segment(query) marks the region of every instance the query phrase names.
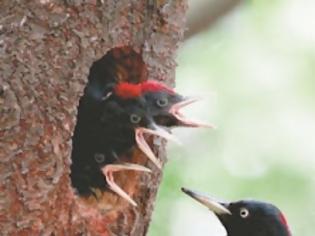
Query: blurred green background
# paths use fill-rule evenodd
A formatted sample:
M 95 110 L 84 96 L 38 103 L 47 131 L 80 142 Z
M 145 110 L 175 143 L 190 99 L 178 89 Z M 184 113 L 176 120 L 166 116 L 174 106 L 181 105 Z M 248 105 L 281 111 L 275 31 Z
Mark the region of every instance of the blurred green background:
M 216 129 L 178 129 L 174 131 L 182 142 L 183 146 L 168 145 L 169 160 L 165 169 L 163 181 L 159 192 L 155 210 L 148 236 L 180 236 L 202 235 L 222 236 L 226 234 L 217 220 L 209 211 L 180 192 L 180 187 L 185 186 L 227 200 L 236 200 L 246 198 L 253 198 L 268 201 L 277 205 L 286 215 L 294 236 L 314 236 L 315 214 L 315 74 L 315 0 L 259 0 L 245 2 L 208 30 L 185 41 L 178 52 L 177 91 L 186 95 L 196 95 L 204 97 L 204 101 L 185 112 L 187 115 L 215 124 Z

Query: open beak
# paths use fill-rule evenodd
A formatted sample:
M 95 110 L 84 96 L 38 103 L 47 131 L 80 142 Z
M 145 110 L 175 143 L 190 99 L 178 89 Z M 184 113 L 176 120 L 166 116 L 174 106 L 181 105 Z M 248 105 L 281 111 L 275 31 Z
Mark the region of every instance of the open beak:
M 182 101 L 175 104 L 170 108 L 169 112 L 180 122 L 182 126 L 191 127 L 199 127 L 214 128 L 214 126 L 210 124 L 205 123 L 186 118 L 181 112 L 180 110 L 185 107 L 191 104 L 201 100 L 200 98 L 184 98 L 186 99 Z
M 182 191 L 199 202 L 203 205 L 205 206 L 217 215 L 224 215 L 229 214 L 227 215 L 232 215 L 231 211 L 228 208 L 228 204 L 226 203 L 220 202 L 213 199 L 201 193 L 196 192 L 185 188 L 181 188 Z
M 116 184 L 114 180 L 113 173 L 116 172 L 125 170 L 129 170 L 145 172 L 151 172 L 151 170 L 143 166 L 135 164 L 127 163 L 123 163 L 121 164 L 109 164 L 102 168 L 102 171 L 106 179 L 106 181 L 110 189 L 118 195 L 127 201 L 134 206 L 137 206 L 136 202 L 123 190 Z
M 149 125 L 152 128 L 148 128 L 140 127 L 135 129 L 135 135 L 136 141 L 138 146 L 156 166 L 160 169 L 162 168 L 162 164 L 161 163 L 157 158 L 149 146 L 145 139 L 144 134 L 155 135 L 164 138 L 164 139 L 173 141 L 177 143 L 181 143 L 176 139 L 177 138 L 165 130 L 154 124 Z

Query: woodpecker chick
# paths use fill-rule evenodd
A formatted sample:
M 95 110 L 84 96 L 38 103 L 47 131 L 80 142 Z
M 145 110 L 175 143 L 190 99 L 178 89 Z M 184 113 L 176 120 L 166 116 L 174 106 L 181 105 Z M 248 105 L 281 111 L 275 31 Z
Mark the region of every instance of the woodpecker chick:
M 203 127 L 214 128 L 211 124 L 204 123 L 187 118 L 181 113 L 181 109 L 187 106 L 200 100 L 201 99 L 196 98 L 186 97 L 174 91 L 174 90 L 159 82 L 151 80 L 141 83 L 142 92 L 147 102 L 150 109 L 150 113 L 154 118 L 155 122 L 159 125 L 167 127 Z
M 136 144 L 159 169 L 161 168 L 161 163 L 155 156 L 146 141 L 144 135 L 153 135 L 161 137 L 168 140 L 176 141 L 176 138 L 164 129 L 157 125 L 145 99 L 142 95 L 141 84 L 119 83 L 114 89 L 112 95 L 110 96 L 105 95 L 106 99 L 102 108 L 101 121 L 103 125 L 104 133 L 106 132 L 106 139 L 110 139 L 110 145 L 116 152 L 123 153 L 132 147 Z
M 147 81 L 139 84 L 133 84 L 124 82 L 120 83 L 113 87 L 112 91 L 107 93 L 103 96 L 101 120 L 102 124 L 102 129 L 101 133 L 106 133 L 105 140 L 101 141 L 113 149 L 110 151 L 118 156 L 124 153 L 136 144 L 157 167 L 161 169 L 161 163 L 155 156 L 145 139 L 146 134 L 159 136 L 169 140 L 177 140 L 164 129 L 158 126 L 161 125 L 170 127 L 177 126 L 195 127 L 208 126 L 203 124 L 191 121 L 182 116 L 179 109 L 197 100 L 185 98 L 163 84 L 153 81 Z M 113 180 L 112 173 L 114 171 L 125 170 L 114 164 L 107 165 L 102 170 L 105 176 L 107 183 L 112 190 L 133 204 L 133 200 L 123 191 L 119 187 Z M 141 171 L 141 168 L 134 169 Z
M 88 84 L 80 103 L 77 125 L 74 132 L 72 156 L 73 162 L 71 168 L 71 178 L 74 186 L 80 194 L 92 194 L 94 188 L 98 188 L 102 190 L 110 189 L 134 205 L 135 203 L 114 181 L 113 176 L 113 172 L 129 170 L 148 172 L 150 170 L 145 167 L 129 163 L 121 163 L 120 157 L 136 146 L 159 168 L 161 168 L 161 163 L 156 157 L 144 138 L 147 135 L 155 135 L 170 140 L 176 140 L 172 135 L 160 126 L 169 127 L 179 126 L 194 127 L 199 127 L 203 125 L 189 120 L 182 116 L 179 110 L 183 107 L 195 101 L 196 100 L 186 98 L 178 94 L 163 84 L 153 81 L 148 81 L 138 84 L 133 84 L 125 82 L 117 83 L 103 83 L 95 81 Z
M 138 84 L 120 83 L 106 90 L 102 98 L 98 95 L 96 100 L 94 97 L 86 96 L 82 102 L 83 106 L 79 112 L 78 121 L 73 141 L 73 161 L 71 177 L 79 193 L 91 194 L 91 188 L 110 189 L 133 205 L 137 205 L 127 193 L 126 193 L 114 182 L 113 173 L 118 171 L 131 170 L 137 171 L 150 172 L 148 168 L 139 165 L 128 163 L 121 163 L 120 156 L 127 154 L 136 144 L 157 167 L 161 169 L 161 162 L 157 159 L 147 143 L 144 136 L 146 134 L 159 136 L 168 139 L 174 139 L 171 134 L 158 126 L 154 121 L 147 106 L 145 99 L 141 95 L 141 88 Z
M 182 188 L 182 191 L 205 206 L 215 214 L 223 225 L 227 232 L 227 236 L 291 236 L 291 234 L 286 219 L 281 211 L 277 207 L 272 204 L 264 202 L 252 200 L 244 200 L 233 202 L 225 202 L 217 201 L 203 194 L 184 188 Z

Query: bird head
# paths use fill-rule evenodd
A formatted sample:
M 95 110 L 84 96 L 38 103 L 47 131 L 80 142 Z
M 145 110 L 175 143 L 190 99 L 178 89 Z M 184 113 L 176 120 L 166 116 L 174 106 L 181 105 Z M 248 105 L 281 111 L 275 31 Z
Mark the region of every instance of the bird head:
M 167 127 L 177 127 L 181 126 L 188 127 L 212 127 L 211 125 L 196 121 L 187 118 L 181 113 L 181 109 L 193 103 L 198 101 L 199 99 L 195 98 L 185 97 L 174 91 L 174 90 L 159 82 L 151 80 L 144 82 L 140 84 L 142 93 L 146 100 L 150 109 L 150 112 L 154 119 L 157 124 Z
M 216 215 L 225 228 L 229 236 L 291 236 L 291 234 L 286 220 L 283 213 L 278 208 L 272 204 L 254 200 L 244 200 L 233 202 L 224 202 L 215 200 L 203 194 L 184 188 L 182 188 L 182 191 L 205 206 Z
M 110 126 L 118 132 L 121 132 L 124 137 L 127 133 L 131 134 L 138 146 L 158 168 L 161 168 L 161 164 L 155 156 L 145 139 L 145 135 L 154 135 L 170 140 L 177 141 L 169 132 L 162 128 L 155 122 L 154 117 L 142 92 L 141 84 L 134 84 L 123 82 L 116 85 L 110 93 L 104 96 L 103 106 L 101 120 L 103 123 Z

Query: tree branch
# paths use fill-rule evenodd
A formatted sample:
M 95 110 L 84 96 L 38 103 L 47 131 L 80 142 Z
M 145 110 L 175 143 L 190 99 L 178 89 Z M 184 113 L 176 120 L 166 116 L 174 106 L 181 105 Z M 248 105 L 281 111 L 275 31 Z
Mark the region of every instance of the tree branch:
M 212 25 L 241 3 L 241 0 L 215 0 L 197 1 L 191 0 L 190 8 L 188 12 L 187 25 L 188 30 L 185 33 L 185 40 L 200 32 L 206 29 Z

